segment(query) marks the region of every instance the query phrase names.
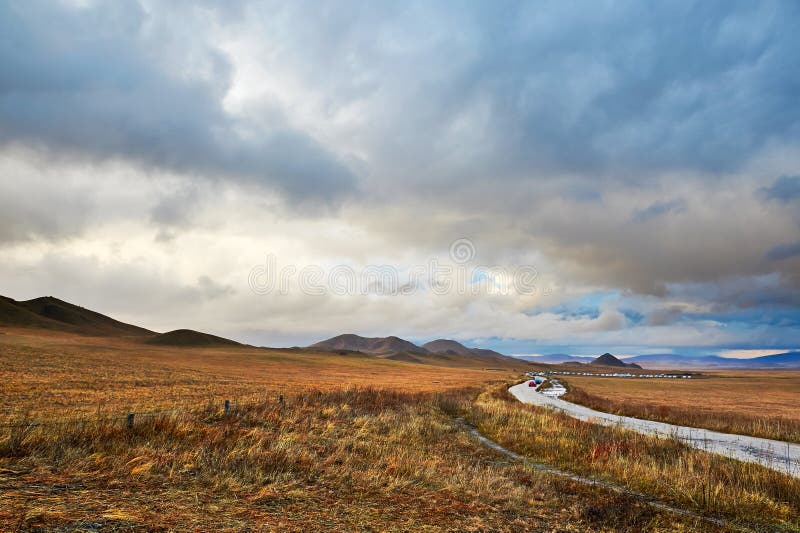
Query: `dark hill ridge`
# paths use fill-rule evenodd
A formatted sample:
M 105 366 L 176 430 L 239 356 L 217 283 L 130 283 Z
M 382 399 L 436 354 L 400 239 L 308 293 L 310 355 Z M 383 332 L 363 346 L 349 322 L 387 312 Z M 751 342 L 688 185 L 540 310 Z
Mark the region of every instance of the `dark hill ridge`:
M 37 298 L 25 301 L 17 301 L 0 295 L 0 326 L 5 326 L 48 329 L 93 336 L 122 337 L 133 337 L 148 344 L 170 346 L 200 347 L 205 346 L 241 346 L 241 344 L 225 338 L 186 329 L 176 330 L 161 335 L 147 329 L 121 322 L 99 313 L 50 296 Z
M 422 347 L 432 353 L 449 354 L 465 356 L 477 357 L 484 360 L 506 363 L 510 360 L 516 360 L 493 350 L 476 348 L 469 348 L 454 340 L 444 339 L 438 339 L 424 344 Z
M 0 295 L 0 327 L 38 328 L 86 335 L 128 337 L 147 343 L 176 346 L 244 346 L 231 340 L 191 330 L 182 330 L 161 334 L 136 326 L 118 321 L 102 314 L 50 296 L 20 301 Z M 467 347 L 453 340 L 437 339 L 421 347 L 397 337 L 376 338 L 370 339 L 353 335 L 341 335 L 311 346 L 328 352 L 342 350 L 402 358 L 421 362 L 444 361 L 456 362 L 471 358 L 472 364 L 492 362 L 506 363 L 510 361 L 541 362 L 553 363 L 566 360 L 575 362 L 562 364 L 580 365 L 579 361 L 590 358 L 560 354 L 545 356 L 511 358 L 494 351 Z M 800 368 L 800 352 L 796 351 L 750 358 L 734 358 L 711 355 L 650 354 L 629 358 L 627 364 L 609 353 L 599 357 L 592 364 L 615 367 L 640 368 L 639 363 L 649 368 L 722 368 L 741 369 Z
M 438 339 L 419 346 L 406 340 L 394 336 L 373 338 L 363 337 L 353 334 L 344 334 L 311 345 L 310 348 L 328 351 L 356 351 L 393 359 L 420 362 L 425 361 L 430 362 L 444 359 L 455 362 L 469 360 L 476 364 L 497 363 L 503 365 L 520 362 L 516 360 L 492 350 L 473 348 L 469 348 L 456 341 L 447 339 Z
M 457 341 L 445 339 L 438 339 L 422 345 L 427 351 L 435 353 L 466 355 L 470 354 L 471 350 Z
M 56 327 L 59 325 L 46 318 L 33 313 L 19 303 L 12 299 L 4 297 L 0 297 L 0 324 L 7 326 L 34 327 Z
M 244 346 L 235 341 L 221 337 L 188 329 L 180 329 L 157 335 L 145 341 L 147 344 L 167 346 L 201 347 Z
M 313 344 L 308 348 L 314 348 L 327 351 L 350 350 L 379 355 L 383 355 L 403 352 L 421 354 L 429 353 L 426 349 L 420 347 L 408 341 L 394 336 L 373 338 L 362 337 L 354 334 L 344 334 Z
M 613 367 L 628 368 L 632 368 L 641 369 L 641 366 L 634 363 L 626 363 L 609 353 L 605 353 L 595 359 L 589 364 Z
M 471 353 L 479 357 L 487 359 L 503 360 L 508 359 L 514 359 L 493 350 L 487 349 L 473 348 L 470 349 Z
M 100 336 L 146 336 L 155 335 L 152 331 L 115 320 L 107 316 L 53 297 L 49 296 L 25 301 L 18 301 L 5 297 L 0 297 L 0 325 L 51 329 Z

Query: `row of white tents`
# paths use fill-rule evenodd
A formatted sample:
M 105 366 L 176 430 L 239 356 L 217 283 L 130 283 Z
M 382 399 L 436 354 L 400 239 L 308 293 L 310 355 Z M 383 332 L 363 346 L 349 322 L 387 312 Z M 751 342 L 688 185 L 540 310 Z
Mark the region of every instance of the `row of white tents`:
M 623 373 L 600 373 L 586 372 L 564 371 L 546 371 L 541 373 L 545 375 L 566 375 L 585 376 L 608 377 L 633 378 L 646 378 L 675 379 L 690 379 L 693 377 L 689 374 L 666 374 L 662 373 L 656 374 L 645 374 Z M 529 376 L 533 376 L 535 373 L 528 373 Z

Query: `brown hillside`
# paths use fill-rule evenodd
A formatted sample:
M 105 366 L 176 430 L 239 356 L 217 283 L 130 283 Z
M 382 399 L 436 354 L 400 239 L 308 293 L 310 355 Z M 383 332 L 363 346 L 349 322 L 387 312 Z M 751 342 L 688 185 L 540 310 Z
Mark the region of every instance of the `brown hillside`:
M 488 362 L 499 363 L 503 364 L 511 362 L 519 362 L 494 350 L 475 348 L 469 348 L 456 341 L 447 339 L 438 339 L 422 345 L 431 353 L 458 355 L 468 357 L 479 358 Z
M 198 347 L 243 346 L 235 341 L 221 337 L 188 329 L 180 329 L 157 335 L 145 341 L 148 344 L 166 346 Z
M 426 354 L 427 350 L 403 339 L 393 336 L 382 338 L 368 338 L 353 334 L 343 334 L 311 345 L 309 348 L 331 351 L 346 350 L 361 351 L 361 352 L 380 355 L 404 352 L 415 354 Z
M 25 301 L 18 301 L 5 297 L 0 297 L 0 325 L 6 326 L 43 328 L 97 336 L 139 336 L 154 335 L 152 331 L 118 321 L 100 313 L 48 296 Z
M 470 349 L 456 341 L 447 339 L 438 339 L 427 343 L 422 346 L 422 347 L 433 353 L 452 353 L 462 355 L 468 355 L 472 353 Z
M 606 366 L 610 367 L 629 368 L 641 369 L 641 366 L 634 363 L 626 363 L 609 353 L 605 353 L 594 360 L 589 364 L 593 365 Z

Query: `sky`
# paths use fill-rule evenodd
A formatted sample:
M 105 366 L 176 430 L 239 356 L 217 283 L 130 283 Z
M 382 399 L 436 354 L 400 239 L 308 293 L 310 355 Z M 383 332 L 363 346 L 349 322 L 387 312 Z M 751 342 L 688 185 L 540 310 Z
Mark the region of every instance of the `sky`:
M 189 327 L 269 347 L 303 345 L 344 332 L 373 336 L 396 335 L 418 342 L 447 337 L 509 353 L 768 353 L 800 347 L 800 32 L 800 4 L 794 1 L 554 2 L 260 2 L 52 1 L 0 2 L 0 294 L 21 300 L 48 294 L 159 331 Z

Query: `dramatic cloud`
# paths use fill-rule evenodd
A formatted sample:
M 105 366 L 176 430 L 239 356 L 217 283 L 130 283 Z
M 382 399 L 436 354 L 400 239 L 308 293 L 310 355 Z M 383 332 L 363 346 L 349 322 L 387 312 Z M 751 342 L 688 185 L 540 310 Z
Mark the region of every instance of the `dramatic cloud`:
M 678 2 L 660 5 L 637 2 L 444 3 L 304 2 L 33 2 L 0 5 L 0 292 L 16 298 L 55 294 L 155 329 L 195 327 L 264 344 L 302 344 L 347 330 L 372 335 L 393 333 L 420 340 L 447 335 L 518 353 L 583 346 L 632 351 L 675 347 L 776 348 L 800 345 L 800 108 L 797 104 L 800 5 L 790 1 Z M 286 269 L 318 268 L 391 266 L 404 276 L 433 259 L 448 264 L 450 243 L 469 238 L 476 254 L 465 266 L 534 267 L 536 290 L 523 293 L 438 294 L 424 287 L 410 295 L 254 294 L 247 283 L 251 270 L 270 254 Z M 508 286 L 496 276 L 482 276 L 496 287 Z
M 202 30 L 190 8 L 183 23 L 196 30 L 197 34 L 176 28 L 177 36 L 161 26 L 159 14 L 146 12 L 138 4 L 125 2 L 78 8 L 35 2 L 0 6 L 0 31 L 5 37 L 0 44 L 0 141 L 39 144 L 49 149 L 84 155 L 91 158 L 122 158 L 143 164 L 212 177 L 243 179 L 274 186 L 296 199 L 334 197 L 352 188 L 354 176 L 339 160 L 310 137 L 289 127 L 277 112 L 268 125 L 248 131 L 247 125 L 234 120 L 224 111 L 222 99 L 230 86 L 230 69 L 227 59 L 209 44 L 197 39 Z M 172 39 L 183 35 L 188 46 L 176 53 Z

